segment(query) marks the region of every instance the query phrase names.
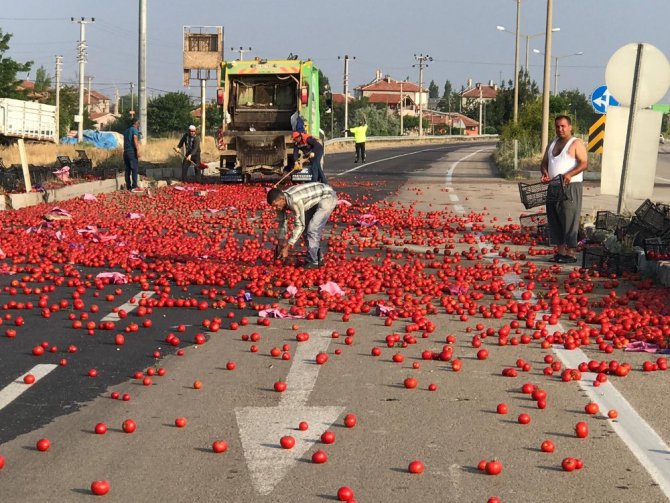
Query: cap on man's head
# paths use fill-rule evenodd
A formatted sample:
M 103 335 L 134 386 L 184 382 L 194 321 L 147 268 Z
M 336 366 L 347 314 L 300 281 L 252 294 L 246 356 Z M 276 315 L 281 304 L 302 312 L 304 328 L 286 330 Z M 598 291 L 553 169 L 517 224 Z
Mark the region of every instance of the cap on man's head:
M 190 125 L 188 129 L 190 130 L 188 131 L 196 131 L 196 127 L 194 125 Z

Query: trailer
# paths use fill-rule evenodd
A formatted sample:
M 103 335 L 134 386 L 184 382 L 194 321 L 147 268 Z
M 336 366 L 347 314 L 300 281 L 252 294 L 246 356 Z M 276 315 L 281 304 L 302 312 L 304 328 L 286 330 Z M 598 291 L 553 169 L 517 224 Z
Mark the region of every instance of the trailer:
M 298 111 L 304 121 L 305 132 L 319 139 L 320 130 L 319 101 L 319 73 L 311 60 L 267 60 L 258 58 L 254 60 L 223 61 L 221 85 L 217 93 L 217 102 L 222 108 L 223 123 L 220 145 L 221 165 L 228 176 L 237 176 L 241 181 L 248 182 L 255 173 L 280 175 L 293 169 L 293 150 L 291 117 Z
M 25 140 L 44 141 L 58 143 L 58 133 L 56 129 L 56 106 L 8 98 L 0 98 L 0 142 L 9 143 L 20 138 Z

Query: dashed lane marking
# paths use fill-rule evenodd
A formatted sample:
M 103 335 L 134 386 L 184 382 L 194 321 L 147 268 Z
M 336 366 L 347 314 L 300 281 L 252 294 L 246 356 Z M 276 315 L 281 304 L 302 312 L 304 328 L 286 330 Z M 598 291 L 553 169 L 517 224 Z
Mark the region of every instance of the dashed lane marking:
M 333 176 L 341 176 L 375 164 L 387 161 L 404 157 L 414 155 L 425 152 L 434 151 L 444 150 L 448 146 L 441 146 L 443 147 L 424 149 L 420 150 L 397 155 L 365 163 L 339 173 L 334 174 Z
M 132 303 L 129 301 L 118 307 L 117 311 L 123 310 L 128 313 L 136 309 L 139 305 L 139 301 Z M 120 317 L 118 316 L 118 312 L 112 312 L 101 319 L 101 321 L 119 321 Z M 138 294 L 140 296 L 144 295 L 144 298 L 148 298 L 154 295 L 156 293 L 153 291 L 143 291 Z M 135 296 L 133 298 L 137 300 L 138 296 Z
M 38 364 L 30 370 L 19 377 L 0 391 L 0 411 L 26 391 L 36 384 L 40 380 L 47 375 L 58 366 L 55 364 Z M 31 374 L 35 377 L 35 381 L 32 385 L 24 384 L 24 377 L 29 374 Z

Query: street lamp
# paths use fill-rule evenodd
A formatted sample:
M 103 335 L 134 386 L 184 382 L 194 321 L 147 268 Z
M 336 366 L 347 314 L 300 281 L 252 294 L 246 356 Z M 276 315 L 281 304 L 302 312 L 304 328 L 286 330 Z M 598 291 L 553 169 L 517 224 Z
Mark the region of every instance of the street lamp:
M 520 33 L 520 36 L 525 38 L 525 69 L 529 74 L 529 41 L 533 38 L 545 35 L 546 32 L 539 32 L 541 33 L 530 34 L 526 34 Z M 515 34 L 515 32 L 507 29 L 506 27 L 498 25 L 496 28 L 499 31 L 506 32 L 511 34 Z M 560 27 L 556 27 L 551 30 L 553 33 L 561 31 Z
M 561 59 L 574 56 L 578 56 L 583 55 L 583 51 L 579 51 L 574 53 L 560 56 L 554 56 L 555 65 L 554 72 L 554 95 L 558 94 L 557 88 L 558 86 L 558 61 Z M 545 54 L 536 49 L 533 49 L 533 52 L 539 54 L 543 55 Z

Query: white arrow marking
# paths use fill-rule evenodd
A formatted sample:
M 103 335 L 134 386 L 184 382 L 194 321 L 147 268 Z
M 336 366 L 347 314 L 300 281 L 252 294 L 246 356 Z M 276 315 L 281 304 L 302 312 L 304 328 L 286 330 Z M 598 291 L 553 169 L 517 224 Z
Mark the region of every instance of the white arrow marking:
M 100 320 L 102 321 L 119 321 L 120 319 L 118 312 L 119 310 L 123 310 L 128 313 L 138 308 L 140 303 L 141 298 L 148 298 L 154 295 L 156 293 L 153 291 L 143 291 L 139 293 L 140 299 L 137 299 L 137 296 L 132 297 L 137 300 L 133 304 L 129 301 L 119 306 L 117 312 L 113 312 L 107 315 Z M 144 293 L 144 297 L 140 296 Z
M 35 377 L 35 382 L 33 385 L 52 371 L 58 366 L 54 364 L 38 364 L 29 371 L 19 377 L 0 391 L 0 411 L 30 388 L 32 385 L 25 384 L 23 380 L 26 375 L 31 374 Z
M 243 450 L 254 487 L 262 495 L 270 494 L 292 467 L 311 446 L 319 440 L 320 436 L 339 416 L 345 408 L 338 406 L 314 407 L 305 405 L 315 385 L 321 366 L 315 363 L 316 354 L 327 349 L 331 339 L 330 332 L 326 330 L 318 330 L 311 333 L 308 341 L 298 344 L 287 379 L 287 389 L 281 396 L 279 405 L 274 407 L 247 407 L 235 409 Z M 280 437 L 291 434 L 297 441 L 293 449 L 282 449 L 279 444 Z M 307 421 L 310 428 L 306 431 L 299 431 L 297 427 L 300 421 Z

